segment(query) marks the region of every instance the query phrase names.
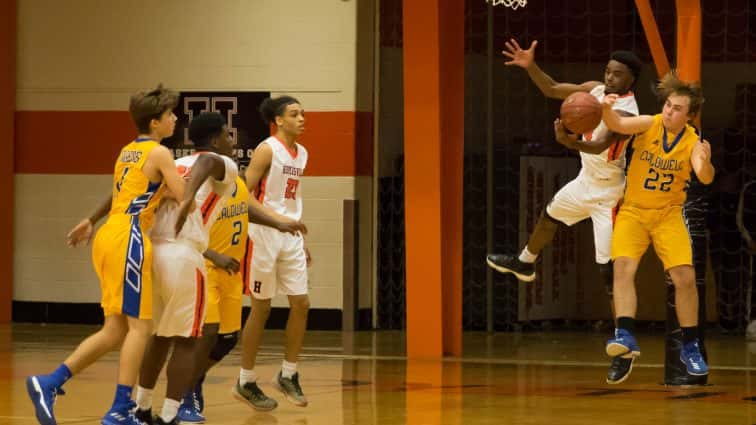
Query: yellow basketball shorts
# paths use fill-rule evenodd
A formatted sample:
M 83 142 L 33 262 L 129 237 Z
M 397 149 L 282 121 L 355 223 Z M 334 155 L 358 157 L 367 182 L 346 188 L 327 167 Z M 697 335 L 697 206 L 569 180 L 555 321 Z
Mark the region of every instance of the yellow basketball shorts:
M 623 257 L 638 259 L 643 255 L 651 242 L 662 263 L 665 270 L 682 265 L 692 265 L 692 249 L 690 237 L 681 206 L 675 206 L 659 209 L 647 209 L 626 205 L 622 205 L 616 218 L 612 240 L 612 259 Z
M 242 276 L 239 272 L 231 275 L 226 271 L 216 267 L 209 262 L 206 262 L 207 272 L 207 307 L 205 321 L 206 324 L 219 324 L 219 333 L 224 334 L 235 332 L 241 329 L 242 300 L 243 290 Z
M 140 225 L 138 216 L 119 215 L 110 217 L 106 223 L 99 229 L 94 239 L 92 255 L 95 271 L 99 279 L 102 293 L 101 304 L 105 316 L 121 314 L 140 319 L 152 319 L 152 293 L 153 289 L 152 278 L 152 243 Z

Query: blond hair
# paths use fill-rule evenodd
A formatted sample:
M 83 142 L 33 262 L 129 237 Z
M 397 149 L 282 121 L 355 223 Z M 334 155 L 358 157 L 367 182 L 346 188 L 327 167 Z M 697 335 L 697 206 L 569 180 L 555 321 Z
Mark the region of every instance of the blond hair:
M 690 99 L 688 115 L 691 117 L 695 117 L 699 111 L 704 101 L 702 89 L 698 82 L 690 82 L 682 81 L 678 76 L 676 70 L 670 70 L 661 80 L 657 85 L 657 92 L 661 101 L 666 101 L 670 95 L 686 96 Z

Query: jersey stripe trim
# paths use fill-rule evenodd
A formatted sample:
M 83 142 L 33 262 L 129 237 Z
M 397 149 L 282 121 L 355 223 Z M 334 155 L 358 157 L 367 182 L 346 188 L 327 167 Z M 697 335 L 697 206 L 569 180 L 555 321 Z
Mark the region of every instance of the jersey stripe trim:
M 194 318 L 190 337 L 198 337 L 202 335 L 202 327 L 205 297 L 204 281 L 204 277 L 200 269 L 196 269 L 196 290 L 195 307 Z
M 212 213 L 220 198 L 220 196 L 214 192 L 211 192 L 210 194 L 203 204 L 201 208 L 201 213 L 203 221 L 203 224 L 207 224 L 208 221 Z

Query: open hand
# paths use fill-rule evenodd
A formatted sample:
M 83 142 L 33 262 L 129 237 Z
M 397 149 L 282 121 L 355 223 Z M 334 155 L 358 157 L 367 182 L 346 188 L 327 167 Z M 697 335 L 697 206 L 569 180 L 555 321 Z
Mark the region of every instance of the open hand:
M 69 247 L 75 247 L 79 245 L 83 242 L 89 244 L 91 240 L 93 233 L 94 226 L 88 217 L 87 218 L 78 223 L 67 235 L 66 242 Z
M 502 54 L 511 59 L 504 64 L 506 65 L 512 65 L 519 66 L 523 68 L 528 68 L 534 63 L 534 50 L 538 43 L 537 41 L 533 41 L 527 50 L 523 50 L 515 39 L 513 38 L 506 42 L 505 41 L 506 50 L 502 50 Z

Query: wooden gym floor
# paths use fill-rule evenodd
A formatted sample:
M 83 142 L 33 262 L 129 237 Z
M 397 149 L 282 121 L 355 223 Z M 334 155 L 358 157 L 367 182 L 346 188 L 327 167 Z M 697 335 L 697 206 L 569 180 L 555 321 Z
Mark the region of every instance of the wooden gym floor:
M 588 332 L 502 333 L 491 336 L 481 333 L 464 334 L 465 357 L 440 361 L 408 361 L 404 357 L 404 334 L 396 332 L 309 332 L 300 368 L 302 385 L 310 401 L 309 407 L 299 408 L 285 402 L 266 383 L 280 367 L 283 332 L 270 330 L 264 340 L 258 371 L 264 391 L 280 400 L 279 409 L 269 413 L 257 413 L 231 398 L 229 391 L 239 371 L 239 346 L 210 374 L 205 386 L 207 424 L 226 425 L 279 424 L 335 425 L 346 424 L 581 424 L 622 424 L 645 425 L 670 424 L 756 424 L 756 344 L 746 344 L 742 336 L 711 336 L 707 342 L 712 368 L 710 386 L 686 389 L 669 388 L 659 384 L 663 377 L 662 335 L 658 334 L 638 336 L 643 352 L 630 378 L 624 384 L 611 386 L 603 382 L 608 361 L 603 352 L 604 334 Z M 25 392 L 24 377 L 33 373 L 49 373 L 94 328 L 89 326 L 18 324 L 0 327 L 0 424 L 36 424 L 32 407 Z M 65 385 L 67 394 L 58 398 L 55 411 L 60 424 L 97 424 L 112 401 L 118 356 L 113 352 Z M 157 385 L 155 406 L 161 406 L 164 383 Z

